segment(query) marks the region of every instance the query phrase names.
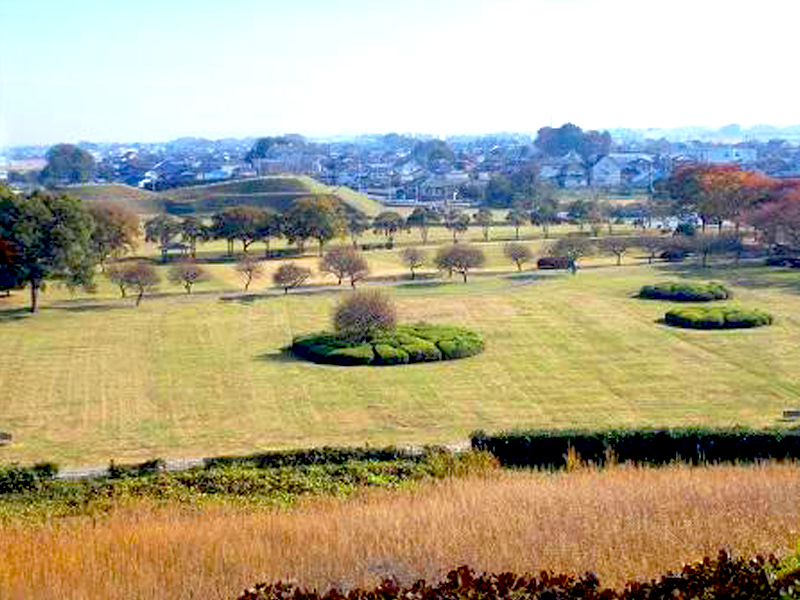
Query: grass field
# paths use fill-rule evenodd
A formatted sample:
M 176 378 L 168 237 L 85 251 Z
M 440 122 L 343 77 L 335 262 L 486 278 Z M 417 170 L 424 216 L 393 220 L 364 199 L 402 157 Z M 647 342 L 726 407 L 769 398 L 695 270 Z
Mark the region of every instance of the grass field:
M 408 584 L 420 576 L 435 581 L 451 569 L 466 563 L 478 571 L 532 573 L 545 569 L 571 573 L 596 572 L 604 585 L 619 586 L 629 579 L 647 580 L 726 548 L 743 557 L 772 553 L 785 556 L 796 546 L 800 516 L 800 471 L 794 463 L 743 467 L 668 467 L 659 469 L 615 468 L 599 471 L 588 469 L 570 473 L 502 472 L 495 476 L 449 480 L 412 489 L 361 494 L 348 500 L 317 499 L 290 510 L 268 510 L 231 506 L 209 507 L 202 511 L 178 507 L 134 507 L 99 518 L 77 518 L 40 523 L 6 522 L 0 530 L 0 591 L 8 600 L 120 600 L 132 598 L 231 599 L 258 581 L 294 580 L 303 587 L 342 588 L 374 584 L 391 574 Z
M 347 445 L 440 442 L 460 440 L 476 429 L 586 426 L 775 425 L 782 410 L 799 404 L 800 374 L 797 369 L 800 293 L 795 271 L 754 267 L 720 267 L 702 272 L 692 266 L 646 265 L 581 270 L 578 275 L 527 273 L 473 278 L 469 284 L 437 280 L 415 287 L 402 283 L 392 288 L 403 321 L 424 320 L 465 326 L 484 334 L 486 353 L 468 360 L 393 368 L 348 368 L 314 365 L 296 360 L 280 352 L 293 336 L 326 328 L 338 293 L 258 297 L 222 302 L 218 294 L 172 295 L 146 299 L 137 310 L 130 301 L 109 300 L 116 291 L 107 285 L 96 303 L 61 302 L 30 318 L 18 309 L 25 295 L 0 300 L 0 329 L 6 358 L 0 365 L 0 430 L 13 432 L 15 443 L 0 450 L 1 462 L 51 460 L 64 464 L 93 464 L 165 456 L 202 456 L 324 444 Z M 678 330 L 657 324 L 669 304 L 631 298 L 642 284 L 680 277 L 715 279 L 731 284 L 741 304 L 762 308 L 776 315 L 777 324 L 757 330 L 718 332 Z M 221 276 L 208 290 L 235 284 Z

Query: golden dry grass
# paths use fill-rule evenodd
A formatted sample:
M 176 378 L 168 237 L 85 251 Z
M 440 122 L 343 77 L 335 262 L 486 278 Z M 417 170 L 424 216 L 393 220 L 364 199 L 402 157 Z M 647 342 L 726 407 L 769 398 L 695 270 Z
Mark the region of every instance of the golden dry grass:
M 767 466 L 646 469 L 627 467 L 566 473 L 502 472 L 495 477 L 449 480 L 412 491 L 369 493 L 345 501 L 317 499 L 291 511 L 213 508 L 201 513 L 173 508 L 123 510 L 100 520 L 81 518 L 36 525 L 20 523 L 6 524 L 0 532 L 0 595 L 5 599 L 46 600 L 232 598 L 254 582 L 293 578 L 308 587 L 371 585 L 390 573 L 404 580 L 420 577 L 435 579 L 462 563 L 484 571 L 537 572 L 542 569 L 577 573 L 592 570 L 608 585 L 619 585 L 631 578 L 649 578 L 727 547 L 740 555 L 790 552 L 798 537 L 800 470 L 797 465 L 773 464 Z

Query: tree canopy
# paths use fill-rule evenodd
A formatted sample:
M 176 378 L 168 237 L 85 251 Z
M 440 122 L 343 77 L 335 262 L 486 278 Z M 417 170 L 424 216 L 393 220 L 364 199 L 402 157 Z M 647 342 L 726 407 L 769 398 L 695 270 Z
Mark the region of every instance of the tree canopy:
M 51 147 L 47 154 L 47 163 L 40 176 L 41 181 L 47 185 L 83 183 L 90 180 L 94 173 L 96 166 L 94 158 L 90 153 L 73 144 L 59 144 Z
M 25 196 L 18 196 L 0 191 L 0 237 L 14 252 L 13 269 L 18 282 L 29 285 L 31 294 L 30 312 L 36 312 L 38 305 L 38 293 L 47 279 L 57 279 L 71 286 L 91 287 L 95 262 L 91 236 L 94 228 L 94 221 L 79 200 L 65 195 L 56 195 L 38 192 Z

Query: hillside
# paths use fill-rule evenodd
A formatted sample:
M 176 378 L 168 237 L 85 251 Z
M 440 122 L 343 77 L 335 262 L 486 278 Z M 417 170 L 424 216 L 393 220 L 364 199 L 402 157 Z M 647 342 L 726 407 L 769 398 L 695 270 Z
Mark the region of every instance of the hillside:
M 380 204 L 348 188 L 328 186 L 305 176 L 272 176 L 180 188 L 167 190 L 157 194 L 165 210 L 175 214 L 215 212 L 231 205 L 250 205 L 282 210 L 288 207 L 295 199 L 306 196 L 323 195 L 334 195 L 353 210 L 373 216 L 382 210 Z
M 92 184 L 72 185 L 63 187 L 57 190 L 87 201 L 104 200 L 112 200 L 122 202 L 138 212 L 145 213 L 152 213 L 160 210 L 160 205 L 157 194 L 149 191 L 123 184 L 113 183 L 111 184 Z

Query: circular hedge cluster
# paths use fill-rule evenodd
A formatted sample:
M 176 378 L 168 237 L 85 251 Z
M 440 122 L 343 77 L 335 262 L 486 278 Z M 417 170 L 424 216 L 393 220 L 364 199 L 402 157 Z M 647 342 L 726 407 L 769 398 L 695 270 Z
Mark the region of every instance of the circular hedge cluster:
M 464 358 L 478 354 L 483 350 L 484 344 L 480 335 L 462 328 L 446 326 L 438 326 L 421 323 L 414 325 L 400 325 L 393 331 L 379 334 L 365 341 L 354 341 L 344 336 L 330 333 L 313 334 L 294 338 L 290 350 L 296 355 L 314 362 L 349 366 L 356 365 L 393 365 Z
M 694 308 L 677 309 L 667 312 L 665 316 L 665 322 L 670 325 L 684 328 L 703 329 L 725 329 L 748 328 L 770 325 L 773 321 L 773 317 L 769 314 L 760 310 L 729 307 L 692 307 Z
M 640 298 L 663 300 L 684 301 L 709 301 L 730 299 L 733 295 L 729 289 L 719 283 L 700 283 L 669 282 L 660 284 L 643 286 L 638 294 Z

